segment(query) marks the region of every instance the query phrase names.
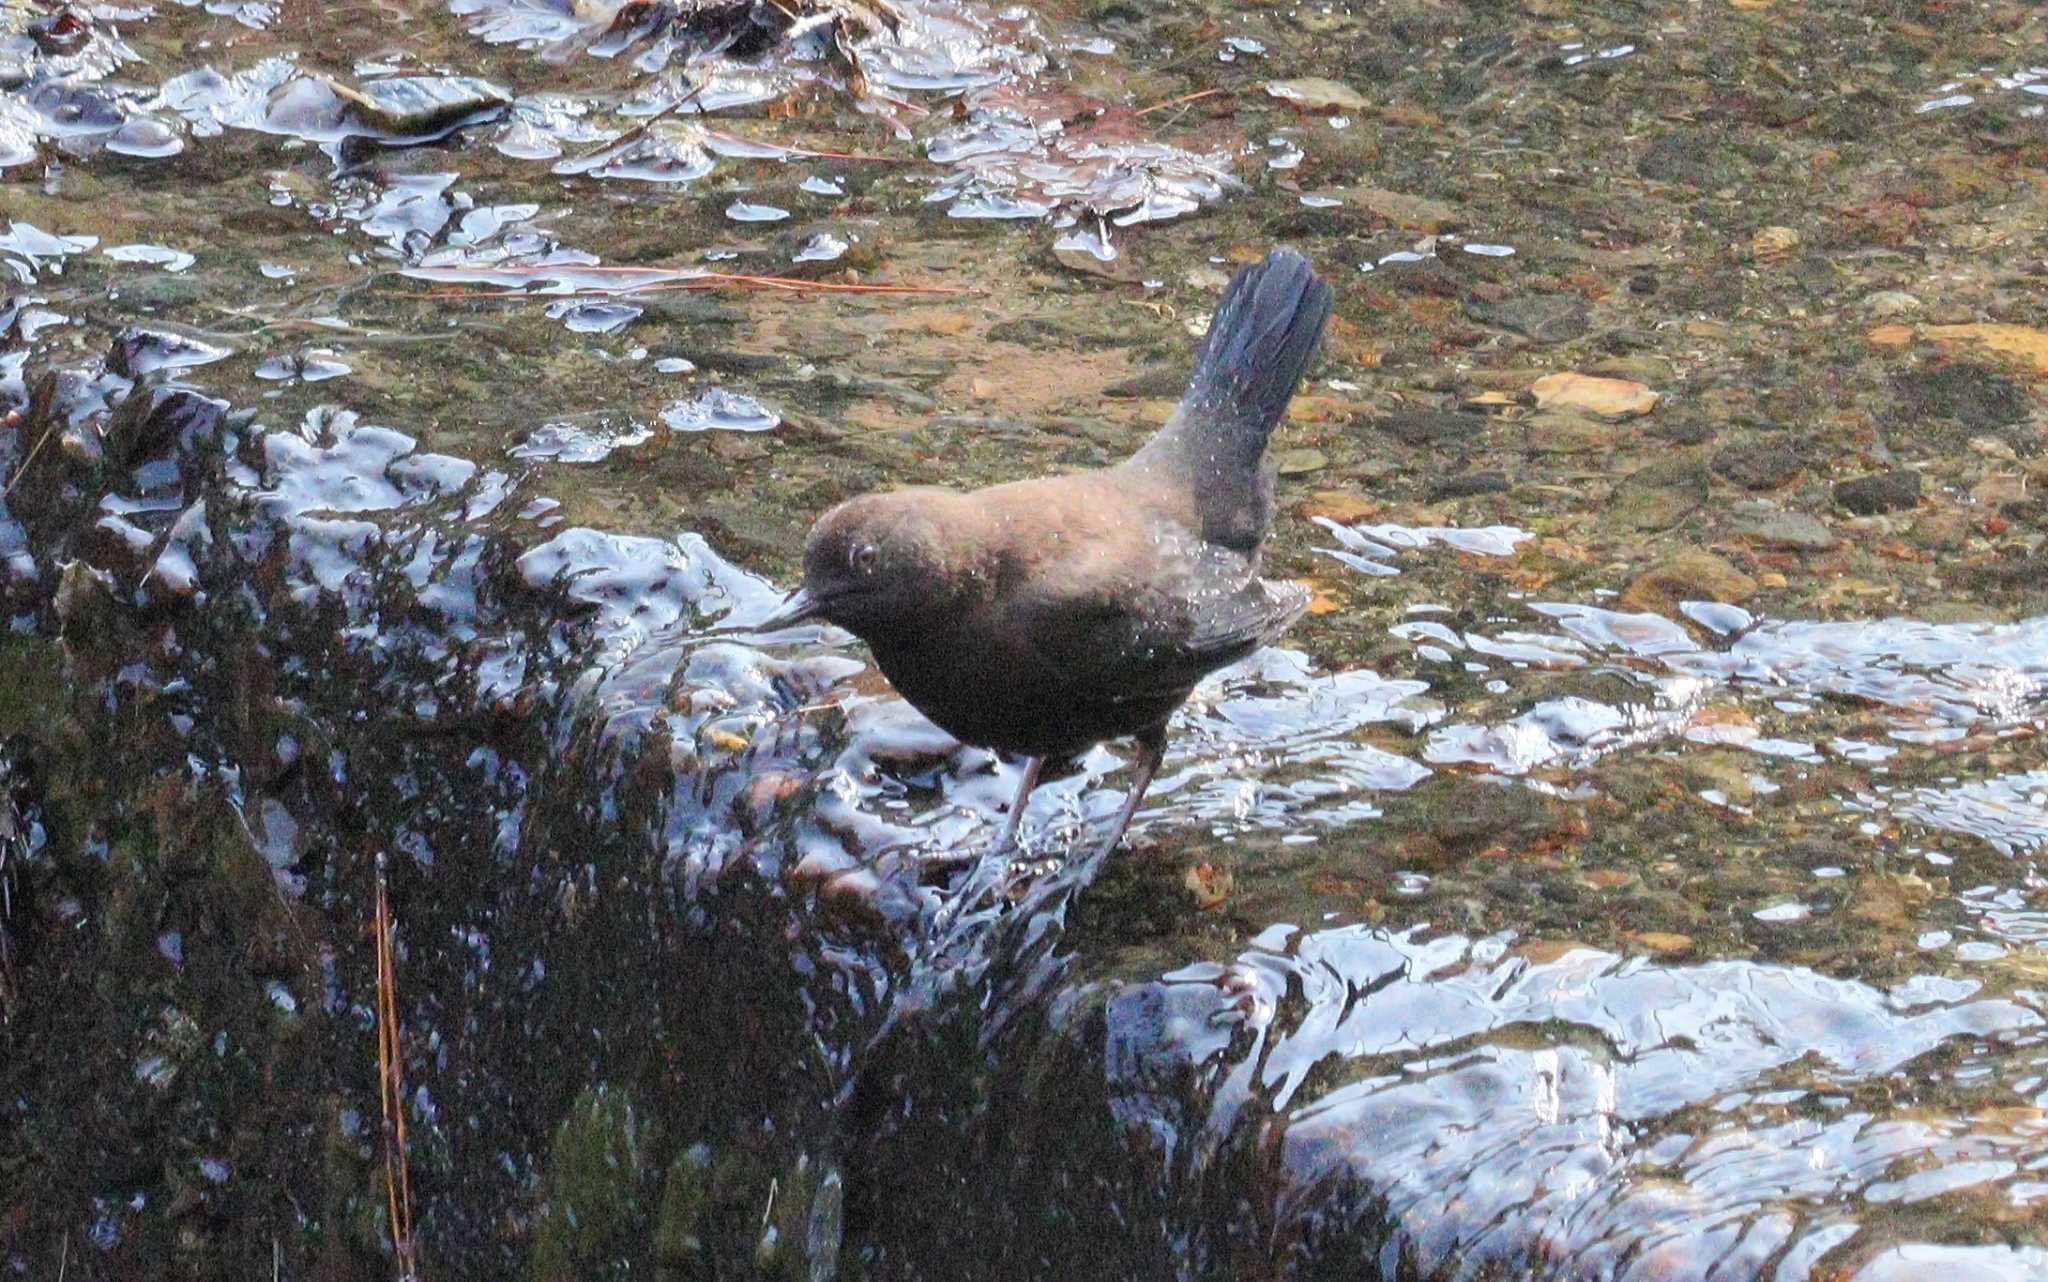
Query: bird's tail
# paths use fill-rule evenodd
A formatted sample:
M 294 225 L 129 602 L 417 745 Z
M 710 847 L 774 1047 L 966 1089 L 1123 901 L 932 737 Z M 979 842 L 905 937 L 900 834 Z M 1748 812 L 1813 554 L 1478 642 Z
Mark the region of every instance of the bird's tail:
M 1333 301 L 1329 286 L 1316 277 L 1309 261 L 1294 250 L 1277 249 L 1259 263 L 1240 271 L 1226 287 L 1197 355 L 1195 368 L 1176 415 L 1185 446 L 1197 444 L 1186 433 L 1208 438 L 1200 443 L 1248 463 L 1255 463 L 1316 354 Z

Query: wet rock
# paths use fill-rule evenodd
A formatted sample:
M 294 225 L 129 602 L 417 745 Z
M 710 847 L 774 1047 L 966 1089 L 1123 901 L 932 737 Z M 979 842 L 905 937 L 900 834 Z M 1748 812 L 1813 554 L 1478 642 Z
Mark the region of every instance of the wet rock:
M 1698 510 L 1707 500 L 1710 490 L 1710 472 L 1704 462 L 1690 458 L 1677 458 L 1653 463 L 1627 476 L 1617 486 L 1609 503 L 1619 518 L 1629 528 L 1650 531 L 1668 529 Z
M 1870 873 L 1857 878 L 1850 892 L 1844 912 L 1847 917 L 1902 931 L 1921 916 L 1922 911 L 1940 890 L 1948 889 L 1945 881 L 1938 885 L 1914 873 Z
M 1610 422 L 1580 413 L 1557 411 L 1546 411 L 1532 416 L 1524 422 L 1526 447 L 1536 454 L 1605 454 L 1619 447 L 1623 432 Z
M 1416 787 L 1387 808 L 1390 814 L 1398 812 L 1409 822 L 1399 826 L 1424 838 L 1402 851 L 1407 862 L 1426 869 L 1439 868 L 1471 858 L 1491 848 L 1526 842 L 1550 828 L 1556 817 L 1553 807 L 1539 794 L 1529 790 L 1477 780 L 1465 775 L 1448 775 Z
M 1524 295 L 1493 302 L 1474 300 L 1466 305 L 1467 314 L 1480 322 L 1524 336 L 1539 344 L 1548 345 L 1571 340 L 1584 335 L 1589 327 L 1586 305 L 1576 298 L 1560 295 Z
M 1646 351 L 1630 350 L 1623 354 L 1609 357 L 1589 364 L 1581 372 L 1600 377 L 1633 381 L 1649 387 L 1669 380 L 1673 372 L 1668 360 Z M 1602 337 L 1607 346 L 1618 349 L 1637 349 L 1657 346 L 1658 340 L 1653 336 L 1636 331 L 1610 330 Z
M 1298 448 L 1278 451 L 1273 457 L 1273 463 L 1279 476 L 1297 476 L 1310 474 L 1319 471 L 1328 466 L 1328 457 L 1322 451 L 1310 448 Z
M 259 128 L 320 141 L 335 141 L 345 137 L 365 135 L 394 142 L 421 142 L 443 137 L 466 125 L 496 118 L 509 105 L 509 95 L 488 82 L 472 77 L 395 77 L 351 86 L 323 76 L 305 74 L 274 87 L 265 103 Z
M 1703 131 L 1686 130 L 1659 138 L 1652 142 L 1638 161 L 1636 171 L 1640 176 L 1657 181 L 1679 183 L 1695 187 L 1715 187 L 1721 185 L 1719 154 L 1722 148 L 1719 139 Z
M 62 367 L 48 371 L 37 380 L 31 392 L 26 418 L 29 423 L 47 426 L 75 426 L 91 415 L 105 408 L 106 402 L 98 383 L 89 371 Z
M 1679 604 L 1685 601 L 1712 601 L 1736 605 L 1754 596 L 1758 586 L 1755 580 L 1721 557 L 1703 549 L 1684 549 L 1642 573 L 1626 587 L 1620 599 L 1627 608 L 1676 618 Z
M 2036 374 L 2048 374 L 2048 331 L 2012 324 L 1953 324 L 1929 326 L 1924 331 L 1925 337 L 1941 343 L 1961 343 L 1988 351 L 2020 369 Z
M 1625 932 L 1623 938 L 1636 947 L 1657 956 L 1670 957 L 1690 952 L 1695 944 L 1691 936 L 1679 933 L 1653 930 Z
M 1649 412 L 1658 403 L 1658 394 L 1646 386 L 1628 379 L 1608 378 L 1561 371 L 1539 379 L 1529 388 L 1539 408 L 1574 410 L 1616 420 L 1635 417 Z
M 1795 229 L 1782 226 L 1768 226 L 1758 230 L 1751 239 L 1749 249 L 1751 258 L 1758 263 L 1771 263 L 1782 259 L 1800 245 L 1801 237 Z
M 1105 390 L 1106 395 L 1117 398 L 1154 399 L 1176 399 L 1186 387 L 1187 372 L 1178 365 L 1163 365 L 1145 370 L 1110 385 Z
M 1064 237 L 1054 245 L 1050 255 L 1060 266 L 1073 273 L 1121 284 L 1134 284 L 1143 277 L 1143 271 L 1131 253 L 1112 250 L 1105 251 L 1093 237 L 1068 239 Z
M 1732 533 L 1739 537 L 1767 546 L 1804 552 L 1825 551 L 1836 547 L 1837 539 L 1825 524 L 1811 514 L 1783 509 L 1769 503 L 1752 502 L 1735 505 L 1730 511 L 1729 525 Z
M 1865 309 L 1875 316 L 1894 316 L 1906 314 L 1919 309 L 1922 303 L 1915 295 L 1900 290 L 1885 290 L 1871 294 L 1862 301 Z
M 655 1225 L 654 1247 L 657 1263 L 687 1278 L 709 1277 L 712 1269 L 706 1242 L 711 1185 L 710 1180 L 711 1155 L 708 1147 L 698 1143 L 676 1157 L 666 1173 Z
M 580 1093 L 555 1133 L 546 1168 L 546 1192 L 534 1219 L 529 1275 L 533 1282 L 561 1282 L 608 1275 L 614 1263 L 630 1252 L 629 1238 L 645 1236 L 644 1188 L 653 1137 L 653 1123 L 638 1111 L 624 1091 L 601 1084 Z
M 122 331 L 117 337 L 109 357 L 109 369 L 123 377 L 137 379 L 160 371 L 195 367 L 223 359 L 231 353 L 226 349 L 172 332 L 133 327 Z
M 1435 255 L 1412 256 L 1387 260 L 1381 255 L 1373 278 L 1376 283 L 1386 288 L 1412 294 L 1452 299 L 1464 296 L 1468 288 L 1464 277 Z
M 1365 110 L 1369 105 L 1364 97 L 1344 84 L 1323 77 L 1303 77 L 1298 79 L 1269 81 L 1263 86 L 1267 94 L 1307 111 L 1354 112 Z
M 159 455 L 174 447 L 181 453 L 191 453 L 195 446 L 216 436 L 227 414 L 227 403 L 181 387 L 157 386 L 130 396 L 116 412 L 108 426 L 107 437 L 110 449 L 124 464 Z
M 60 567 L 58 584 L 51 606 L 67 637 L 74 631 L 88 637 L 100 634 L 110 627 L 115 581 L 111 575 L 80 560 L 67 561 Z
M 1661 417 L 1646 428 L 1647 432 L 1658 439 L 1676 446 L 1690 446 L 1706 444 L 1715 438 L 1716 434 L 1713 424 L 1702 418 L 1692 417 L 1675 417 L 1667 418 Z
M 1866 476 L 1838 483 L 1832 488 L 1835 502 L 1852 513 L 1865 516 L 1908 509 L 1917 505 L 1922 489 L 1919 472 L 1901 469 Z
M 1764 440 L 1722 449 L 1714 455 L 1711 465 L 1713 472 L 1741 488 L 1751 490 L 1770 490 L 1783 486 L 1799 473 L 1803 465 L 1796 452 L 1784 440 Z
M 172 312 L 199 303 L 209 297 L 209 288 L 205 282 L 191 277 L 161 273 L 153 273 L 124 283 L 121 290 L 124 300 L 141 311 L 160 313 Z
M 1431 498 L 1436 499 L 1450 499 L 1470 497 L 1507 491 L 1512 488 L 1512 483 L 1504 472 L 1488 470 L 1465 473 L 1447 478 L 1437 483 L 1431 490 Z
M 1982 431 L 2021 422 L 2031 413 L 2031 400 L 2026 391 L 1993 367 L 1961 361 L 1932 369 L 1908 371 L 1892 380 L 1903 427 L 1910 430 L 1914 420 L 1947 419 L 1969 430 Z
M 1354 491 L 1333 489 L 1315 491 L 1296 509 L 1303 517 L 1309 519 L 1320 518 L 1346 525 L 1354 524 L 1377 516 L 1382 511 L 1380 504 L 1363 494 Z
M 1385 415 L 1369 420 L 1369 426 L 1409 446 L 1435 446 L 1466 443 L 1488 428 L 1488 420 L 1480 415 L 1432 409 L 1417 409 Z
M 103 461 L 105 454 L 102 438 L 92 425 L 81 424 L 66 428 L 58 438 L 58 444 L 65 457 L 74 463 L 86 467 L 96 466 Z
M 1461 215 L 1451 204 L 1404 192 L 1362 186 L 1346 189 L 1343 195 L 1348 205 L 1365 209 L 1401 229 L 1433 235 L 1461 224 Z

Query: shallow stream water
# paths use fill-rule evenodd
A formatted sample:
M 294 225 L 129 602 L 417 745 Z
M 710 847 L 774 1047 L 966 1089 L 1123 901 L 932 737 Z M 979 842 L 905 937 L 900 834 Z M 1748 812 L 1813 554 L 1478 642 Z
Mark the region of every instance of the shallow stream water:
M 0 1108 L 0 1269 L 13 1277 L 394 1276 L 377 1080 L 374 887 L 389 886 L 414 1237 L 424 1277 L 1136 1277 L 2026 1279 L 2048 1276 L 2048 622 L 2040 464 L 2048 27 L 2031 7 L 1986 5 L 1939 27 L 1875 6 L 1360 4 L 1283 8 L 669 7 L 460 0 L 451 5 L 211 3 L 0 10 Z M 839 631 L 761 632 L 815 511 L 877 484 L 973 484 L 1120 458 L 1160 421 L 1228 271 L 1280 240 L 1304 247 L 1340 292 L 1327 353 L 1275 442 L 1284 505 L 1271 568 L 1318 591 L 1298 631 L 1197 690 L 1123 851 L 1085 855 L 1121 797 L 1124 744 L 1093 750 L 1033 796 L 1019 861 L 965 860 L 998 830 L 1018 765 L 952 742 L 899 701 Z M 1659 394 L 1624 417 L 1531 390 L 1557 370 L 1628 380 Z M 1847 487 L 1911 472 L 1902 503 Z

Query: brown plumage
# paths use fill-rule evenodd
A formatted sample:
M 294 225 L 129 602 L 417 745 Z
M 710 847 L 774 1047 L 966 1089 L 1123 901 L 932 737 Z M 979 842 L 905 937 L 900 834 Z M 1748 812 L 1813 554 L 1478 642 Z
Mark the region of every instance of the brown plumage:
M 1314 356 L 1330 308 L 1331 294 L 1300 255 L 1283 249 L 1239 273 L 1224 292 L 1179 409 L 1133 458 L 1108 469 L 996 485 L 968 493 L 919 487 L 857 497 L 830 510 L 814 525 L 805 550 L 805 584 L 766 627 L 820 615 L 867 641 L 882 672 L 919 711 L 960 740 L 1030 758 L 998 847 L 1008 846 L 1045 758 L 1069 756 L 1107 739 L 1134 735 L 1141 749 L 1133 786 L 1103 849 L 1119 841 L 1163 756 L 1165 723 L 1203 676 L 1264 646 L 1303 613 L 1309 597 L 1303 586 L 1260 578 L 1260 552 L 1272 513 L 1272 476 L 1263 459 L 1266 441 Z

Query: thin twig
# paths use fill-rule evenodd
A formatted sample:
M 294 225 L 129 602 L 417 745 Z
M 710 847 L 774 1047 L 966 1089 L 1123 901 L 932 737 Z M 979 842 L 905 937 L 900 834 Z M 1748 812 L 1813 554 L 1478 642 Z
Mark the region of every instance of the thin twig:
M 578 265 L 564 270 L 580 274 L 633 274 L 655 271 L 672 270 L 656 266 L 622 265 Z M 440 272 L 463 273 L 475 271 L 512 271 L 523 270 L 517 267 L 505 268 L 423 265 L 403 269 L 417 278 L 418 274 Z M 547 278 L 557 270 L 550 268 L 535 269 L 536 279 Z
M 622 286 L 615 290 L 593 289 L 541 294 L 518 288 L 483 290 L 436 290 L 415 296 L 422 299 L 458 299 L 529 298 L 551 300 L 581 297 L 615 297 L 646 293 L 708 290 L 724 286 L 740 286 L 796 293 L 816 292 L 829 293 L 915 295 L 963 295 L 977 292 L 965 287 L 840 283 L 768 276 L 710 273 L 683 279 Z
M 925 158 L 809 149 L 776 142 L 759 140 L 724 131 L 706 130 L 705 135 L 744 145 L 773 147 L 788 156 L 863 162 L 894 163 L 929 163 Z
M 687 93 L 617 138 L 601 145 L 581 159 L 586 159 L 631 143 L 647 135 L 653 126 L 671 116 L 696 100 L 709 82 L 709 78 L 693 85 Z
M 1134 113 L 1134 117 L 1142 117 L 1152 113 L 1173 107 L 1190 103 L 1228 92 L 1225 88 L 1213 87 L 1167 100 L 1139 110 Z
M 401 1282 L 414 1282 L 418 1278 L 406 1144 L 406 1134 L 391 921 L 382 852 L 376 859 L 375 905 L 378 1002 L 380 1097 L 384 1123 L 387 1211 Z
M 55 422 L 48 426 L 20 464 L 14 476 L 0 492 L 0 501 L 7 499 L 18 485 L 39 453 L 54 433 Z

